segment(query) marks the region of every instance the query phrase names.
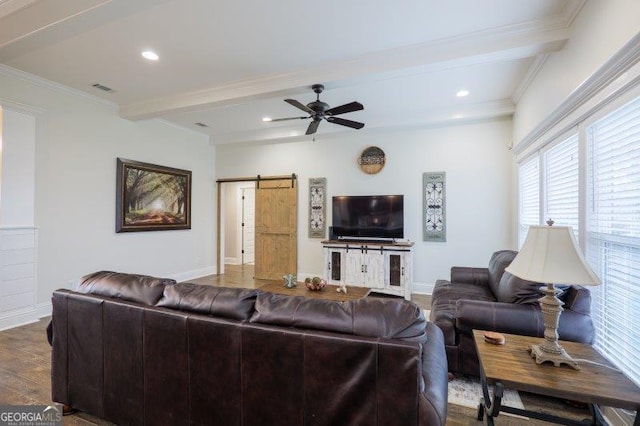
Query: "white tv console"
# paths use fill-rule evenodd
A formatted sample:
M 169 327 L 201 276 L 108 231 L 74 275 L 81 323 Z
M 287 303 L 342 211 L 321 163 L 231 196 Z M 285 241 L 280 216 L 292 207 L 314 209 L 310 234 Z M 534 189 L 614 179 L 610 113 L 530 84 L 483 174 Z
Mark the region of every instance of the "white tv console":
M 413 242 L 378 242 L 356 241 L 326 240 L 322 241 L 324 256 L 324 274 L 329 284 L 346 285 L 369 287 L 372 291 L 404 297 L 410 301 L 412 288 L 412 270 Z

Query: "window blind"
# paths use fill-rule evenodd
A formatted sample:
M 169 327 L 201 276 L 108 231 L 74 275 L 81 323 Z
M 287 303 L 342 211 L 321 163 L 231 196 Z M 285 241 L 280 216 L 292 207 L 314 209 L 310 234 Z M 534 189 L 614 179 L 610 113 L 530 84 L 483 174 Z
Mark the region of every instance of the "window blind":
M 519 169 L 519 221 L 518 238 L 519 248 L 523 244 L 530 225 L 540 225 L 540 211 L 539 207 L 540 199 L 540 184 L 539 177 L 540 173 L 539 162 L 539 158 L 537 155 L 532 158 L 520 164 Z
M 544 186 L 545 190 L 543 222 L 551 218 L 557 226 L 571 226 L 578 239 L 579 215 L 579 167 L 578 135 L 576 134 L 553 147 L 544 153 Z
M 640 97 L 596 122 L 587 129 L 588 167 L 587 194 L 587 260 L 602 280 L 602 286 L 592 287 L 592 313 L 596 330 L 596 348 L 636 382 L 640 385 Z

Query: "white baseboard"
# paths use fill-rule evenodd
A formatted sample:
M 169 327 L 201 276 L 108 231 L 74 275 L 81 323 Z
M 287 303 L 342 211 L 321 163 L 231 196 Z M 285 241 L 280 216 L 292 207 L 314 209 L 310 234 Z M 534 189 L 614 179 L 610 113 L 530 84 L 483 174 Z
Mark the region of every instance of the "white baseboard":
M 177 281 L 181 282 L 209 275 L 215 275 L 217 272 L 215 266 L 210 266 L 208 267 L 194 270 L 175 274 L 174 274 L 167 277 Z
M 236 257 L 225 257 L 225 264 L 236 265 L 240 265 L 241 263 L 240 259 L 239 259 Z
M 43 303 L 27 308 L 25 308 L 2 314 L 0 314 L 0 331 L 32 323 L 37 321 L 41 318 L 51 315 L 52 309 L 51 303 Z
M 432 283 L 413 282 L 412 287 L 412 294 L 418 294 L 431 295 L 436 284 Z

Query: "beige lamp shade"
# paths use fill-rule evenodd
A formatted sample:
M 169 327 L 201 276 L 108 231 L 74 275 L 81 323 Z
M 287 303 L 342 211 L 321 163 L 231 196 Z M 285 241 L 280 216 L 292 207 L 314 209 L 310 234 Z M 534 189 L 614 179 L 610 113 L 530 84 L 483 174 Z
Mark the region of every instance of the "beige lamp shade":
M 572 228 L 567 226 L 531 226 L 521 250 L 509 266 L 505 270 L 513 275 L 526 280 L 544 283 L 579 285 L 598 285 L 602 282 L 587 264 L 576 242 Z

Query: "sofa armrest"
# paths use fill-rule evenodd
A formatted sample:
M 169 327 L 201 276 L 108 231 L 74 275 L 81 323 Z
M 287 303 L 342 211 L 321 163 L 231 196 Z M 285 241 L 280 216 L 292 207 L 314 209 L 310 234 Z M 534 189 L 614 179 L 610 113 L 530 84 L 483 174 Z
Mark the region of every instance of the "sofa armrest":
M 460 331 L 470 333 L 474 329 L 485 330 L 513 334 L 542 337 L 545 329 L 543 315 L 538 305 L 491 302 L 461 299 L 457 301 L 456 326 Z M 559 339 L 589 344 L 593 343 L 594 337 L 594 330 L 593 323 L 589 315 L 567 309 L 561 315 L 558 329 Z
M 455 266 L 451 268 L 451 282 L 454 283 L 458 282 L 479 285 L 484 286 L 488 286 L 489 282 L 489 272 L 488 268 L 468 267 L 459 267 Z
M 426 326 L 427 341 L 423 344 L 422 361 L 422 382 L 424 387 L 421 391 L 419 402 L 419 425 L 444 425 L 447 417 L 448 367 L 443 334 L 442 332 L 434 323 L 428 322 Z
M 574 285 L 569 287 L 566 294 L 563 298 L 565 303 L 564 308 L 586 315 L 590 315 L 591 299 L 591 295 L 590 291 L 586 287 Z

